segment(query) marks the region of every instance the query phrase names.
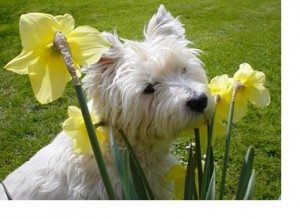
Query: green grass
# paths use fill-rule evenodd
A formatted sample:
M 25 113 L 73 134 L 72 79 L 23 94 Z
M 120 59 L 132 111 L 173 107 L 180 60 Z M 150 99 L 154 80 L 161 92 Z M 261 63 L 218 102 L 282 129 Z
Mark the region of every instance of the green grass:
M 210 78 L 222 74 L 233 75 L 240 63 L 247 62 L 255 69 L 265 72 L 267 79 L 267 86 L 271 95 L 271 104 L 267 108 L 261 109 L 250 107 L 248 114 L 242 121 L 234 126 L 230 154 L 225 198 L 232 199 L 237 189 L 238 178 L 243 158 L 249 146 L 253 145 L 255 149 L 254 167 L 256 171 L 256 183 L 254 193 L 254 199 L 277 199 L 281 193 L 281 61 L 281 6 L 279 0 L 207 0 L 173 1 L 163 1 L 167 9 L 175 16 L 180 16 L 180 20 L 185 24 L 187 38 L 194 42 L 194 46 L 205 52 L 200 56 L 206 66 Z M 71 83 L 67 86 L 64 96 L 53 103 L 43 106 L 38 103 L 33 96 L 28 77 L 15 74 L 4 70 L 3 66 L 21 52 L 21 44 L 18 29 L 19 15 L 30 12 L 43 12 L 55 15 L 69 13 L 74 17 L 77 26 L 82 25 L 90 25 L 100 30 L 113 31 L 116 26 L 120 37 L 134 39 L 142 39 L 143 27 L 157 9 L 162 1 L 99 1 L 95 0 L 85 1 L 74 0 L 70 1 L 41 1 L 0 0 L 0 93 L 0 180 L 31 157 L 42 147 L 50 142 L 61 129 L 61 124 L 67 117 L 67 105 L 78 105 Z M 217 185 L 220 181 L 224 148 L 224 139 L 219 139 L 214 147 L 216 161 Z M 186 152 L 180 145 L 177 150 L 183 157 Z

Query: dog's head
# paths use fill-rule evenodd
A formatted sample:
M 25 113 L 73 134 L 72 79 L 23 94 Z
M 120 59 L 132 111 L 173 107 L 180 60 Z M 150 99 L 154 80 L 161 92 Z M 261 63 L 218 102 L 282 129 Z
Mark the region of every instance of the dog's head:
M 87 91 L 88 98 L 93 100 L 96 115 L 107 120 L 115 127 L 123 129 L 129 138 L 139 138 L 149 142 L 161 139 L 172 139 L 178 134 L 188 128 L 192 128 L 209 119 L 213 106 L 212 99 L 207 87 L 207 81 L 206 74 L 201 61 L 197 57 L 200 51 L 189 47 L 190 42 L 185 39 L 185 31 L 178 18 L 174 18 L 165 10 L 164 6 L 160 6 L 157 13 L 152 17 L 144 31 L 145 40 L 141 42 L 126 40 L 120 41 L 116 34 L 104 33 L 105 37 L 111 42 L 112 46 L 97 64 L 88 67 L 87 76 L 83 79 L 84 87 Z

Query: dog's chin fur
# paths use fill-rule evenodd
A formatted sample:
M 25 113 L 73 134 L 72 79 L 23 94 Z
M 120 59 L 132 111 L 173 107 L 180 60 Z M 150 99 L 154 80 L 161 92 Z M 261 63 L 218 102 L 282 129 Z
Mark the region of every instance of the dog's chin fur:
M 112 46 L 95 65 L 86 67 L 86 75 L 83 80 L 83 85 L 89 100 L 93 102 L 94 115 L 99 119 L 105 119 L 113 128 L 121 149 L 125 147 L 118 134 L 118 129 L 123 129 L 144 169 L 156 199 L 172 199 L 173 184 L 164 177 L 171 166 L 177 164 L 177 160 L 170 152 L 172 143 L 178 135 L 187 129 L 195 127 L 209 119 L 213 106 L 211 97 L 208 91 L 206 74 L 201 62 L 197 57 L 200 51 L 189 47 L 190 42 L 185 39 L 185 31 L 178 18 L 174 18 L 165 10 L 164 6 L 160 6 L 157 13 L 152 17 L 144 31 L 145 40 L 141 42 L 126 40 L 120 40 L 116 34 L 104 33 L 105 37 L 111 42 Z M 31 159 L 9 175 L 4 182 L 13 199 L 108 199 L 102 181 L 93 154 L 75 155 L 72 149 L 72 139 L 62 131 L 51 143 L 42 149 Z M 122 193 L 116 170 L 113 163 L 109 143 L 106 143 L 104 153 L 104 157 L 114 190 L 118 199 L 122 199 Z M 188 101 L 203 94 L 207 97 L 207 106 L 202 110 L 187 106 Z M 0 199 L 6 199 L 4 191 L 0 189 Z

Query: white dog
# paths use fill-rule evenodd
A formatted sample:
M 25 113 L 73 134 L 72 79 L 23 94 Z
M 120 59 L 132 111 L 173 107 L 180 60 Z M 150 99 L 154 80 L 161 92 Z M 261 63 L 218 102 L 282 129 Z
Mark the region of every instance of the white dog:
M 87 93 L 88 99 L 93 101 L 95 114 L 99 118 L 103 118 L 111 124 L 116 130 L 120 128 L 125 132 L 145 172 L 156 199 L 172 199 L 173 184 L 165 179 L 165 175 L 171 166 L 177 163 L 175 156 L 170 153 L 172 143 L 178 135 L 187 129 L 195 127 L 209 118 L 213 107 L 212 99 L 208 91 L 206 74 L 201 61 L 197 57 L 200 51 L 189 47 L 190 42 L 185 39 L 185 31 L 178 18 L 174 18 L 165 10 L 164 6 L 160 6 L 157 13 L 152 17 L 144 31 L 145 40 L 141 42 L 126 40 L 120 41 L 116 34 L 104 33 L 105 37 L 112 43 L 112 47 L 101 59 L 97 64 L 87 67 L 87 74 L 83 80 L 83 85 Z M 76 155 L 72 149 L 72 139 L 62 131 L 51 143 L 42 149 L 26 163 L 7 176 L 4 182 L 13 199 L 107 199 L 107 195 L 97 166 L 93 155 Z M 104 155 L 112 185 L 118 199 L 123 199 L 120 183 L 111 156 L 110 145 L 107 143 Z M 1 187 L 0 192 L 0 199 L 6 199 L 6 195 Z M 123 141 L 119 140 L 118 144 L 124 147 Z

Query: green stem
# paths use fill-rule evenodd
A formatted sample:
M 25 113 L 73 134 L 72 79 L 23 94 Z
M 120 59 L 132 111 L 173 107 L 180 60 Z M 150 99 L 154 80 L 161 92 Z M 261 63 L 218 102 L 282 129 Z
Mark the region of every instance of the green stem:
M 64 34 L 59 31 L 56 31 L 55 36 L 53 42 L 54 47 L 59 50 L 62 55 L 67 68 L 72 78 L 74 86 L 85 124 L 88 134 L 92 147 L 95 157 L 103 182 L 106 189 L 107 195 L 109 199 L 115 199 L 115 195 L 112 188 L 105 164 L 100 148 L 93 123 L 92 122 L 88 108 L 83 92 L 79 78 L 77 76 L 73 61 L 72 56 L 71 50 L 68 42 Z
M 97 164 L 100 171 L 105 188 L 109 199 L 113 200 L 116 199 L 111 184 L 102 154 L 95 131 L 95 129 L 90 116 L 88 107 L 86 103 L 85 99 L 81 85 L 74 85 L 75 89 L 82 114 L 88 134 L 92 147 Z
M 232 126 L 233 117 L 234 111 L 234 97 L 230 104 L 229 115 L 227 127 L 226 136 L 226 143 L 224 159 L 223 164 L 222 178 L 221 181 L 219 199 L 222 200 L 223 200 L 225 184 L 226 180 L 227 165 L 229 157 L 230 141 Z

